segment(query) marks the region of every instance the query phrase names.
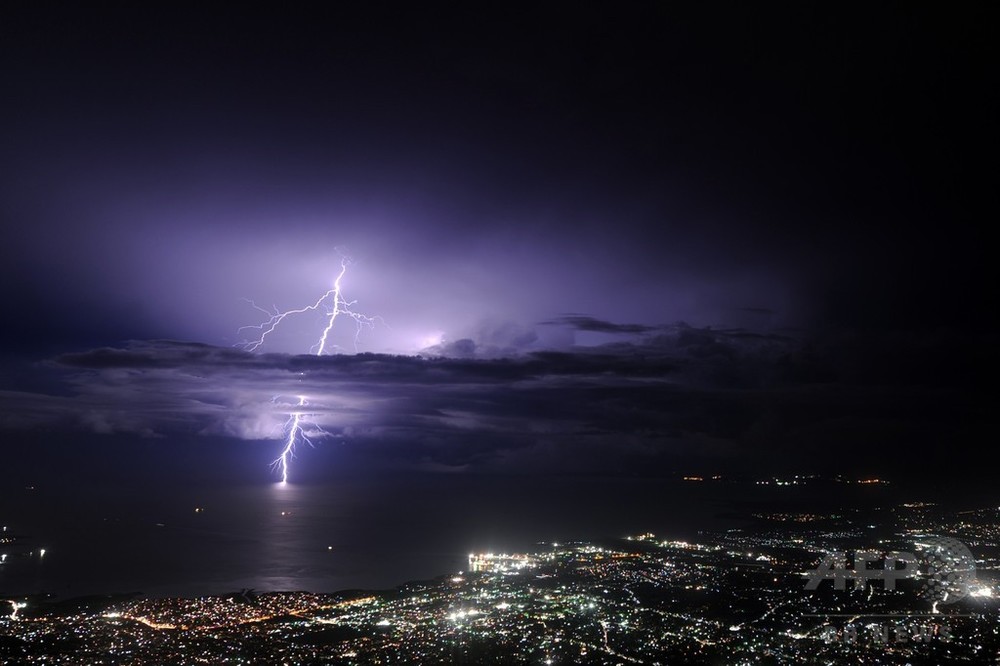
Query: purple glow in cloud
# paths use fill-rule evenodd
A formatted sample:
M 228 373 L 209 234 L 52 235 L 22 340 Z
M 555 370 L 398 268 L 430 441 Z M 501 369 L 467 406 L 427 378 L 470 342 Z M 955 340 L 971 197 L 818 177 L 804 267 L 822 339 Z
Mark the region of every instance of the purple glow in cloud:
M 275 331 L 286 319 L 295 315 L 325 310 L 326 323 L 316 344 L 309 350 L 319 356 L 327 352 L 327 345 L 337 318 L 342 315 L 353 320 L 356 326 L 354 340 L 355 352 L 363 327 L 372 328 L 382 318 L 369 316 L 353 310 L 352 307 L 357 301 L 347 301 L 342 294 L 342 281 L 351 262 L 346 255 L 341 260 L 341 269 L 334 280 L 333 287 L 311 305 L 296 309 L 270 312 L 251 302 L 254 307 L 264 313 L 269 315 L 269 319 L 259 325 L 245 326 L 239 330 L 257 329 L 261 334 L 256 338 L 244 344 L 243 348 L 249 351 L 256 351 L 263 345 L 267 337 Z

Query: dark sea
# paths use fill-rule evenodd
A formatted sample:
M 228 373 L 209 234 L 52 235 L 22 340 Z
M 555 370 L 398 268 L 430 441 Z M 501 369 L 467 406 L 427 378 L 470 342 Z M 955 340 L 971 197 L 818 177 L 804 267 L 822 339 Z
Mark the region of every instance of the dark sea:
M 746 526 L 749 511 L 790 501 L 791 489 L 761 489 L 739 484 L 694 483 L 673 479 L 578 477 L 485 477 L 472 475 L 415 473 L 376 480 L 361 479 L 306 485 L 270 483 L 208 487 L 40 487 L 19 489 L 20 501 L 11 502 L 8 492 L 2 518 L 21 539 L 0 570 L 0 596 L 44 592 L 63 598 L 88 594 L 138 592 L 151 596 L 196 596 L 253 588 L 261 591 L 302 590 L 326 592 L 357 588 L 378 589 L 464 570 L 471 552 L 514 552 L 531 550 L 541 542 L 597 539 L 649 532 L 671 538 L 696 538 L 699 531 Z M 878 503 L 878 488 L 867 499 Z

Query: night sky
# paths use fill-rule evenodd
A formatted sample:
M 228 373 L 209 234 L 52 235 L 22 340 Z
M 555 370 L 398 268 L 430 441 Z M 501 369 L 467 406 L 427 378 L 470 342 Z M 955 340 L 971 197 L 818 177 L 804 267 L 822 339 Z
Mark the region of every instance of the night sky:
M 338 3 L 319 9 L 280 6 L 183 9 L 147 3 L 82 7 L 23 2 L 0 11 L 0 204 L 3 325 L 0 329 L 0 467 L 9 480 L 71 479 L 81 464 L 94 474 L 148 474 L 178 447 L 187 460 L 224 460 L 219 476 L 273 478 L 265 463 L 280 446 L 281 426 L 298 395 L 308 395 L 314 424 L 331 434 L 300 451 L 301 480 L 338 466 L 378 480 L 389 470 L 437 473 L 655 475 L 691 471 L 811 471 L 989 476 L 995 468 L 995 280 L 997 57 L 995 13 L 987 3 L 950 7 L 901 4 L 842 6 L 674 3 L 489 5 Z M 352 259 L 342 286 L 358 310 L 384 319 L 354 344 L 351 322 L 337 322 L 334 357 L 308 355 L 319 331 L 316 319 L 298 319 L 253 354 L 238 347 L 261 316 L 246 300 L 283 309 L 306 306 L 330 288 L 344 255 Z

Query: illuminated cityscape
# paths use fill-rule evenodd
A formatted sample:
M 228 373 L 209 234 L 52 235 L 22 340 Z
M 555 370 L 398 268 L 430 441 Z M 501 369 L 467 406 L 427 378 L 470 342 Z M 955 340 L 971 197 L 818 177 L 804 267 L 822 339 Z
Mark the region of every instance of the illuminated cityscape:
M 11 664 L 153 664 L 176 663 L 249 664 L 416 664 L 439 663 L 497 664 L 830 663 L 987 663 L 1000 658 L 1000 507 L 950 512 L 932 504 L 914 503 L 865 513 L 795 516 L 782 513 L 758 515 L 752 527 L 702 534 L 697 541 L 668 539 L 649 533 L 596 542 L 546 543 L 527 553 L 470 553 L 469 569 L 385 591 L 330 594 L 240 591 L 229 595 L 188 599 L 95 597 L 61 601 L 41 597 L 6 600 L 11 612 L 0 617 L 0 656 Z M 859 588 L 806 590 L 806 574 L 816 566 L 817 554 L 873 545 L 884 553 L 920 535 L 943 531 L 963 537 L 975 550 L 978 577 L 966 600 L 937 608 L 913 594 L 918 582 L 889 591 L 875 581 Z M 787 528 L 789 519 L 803 526 Z

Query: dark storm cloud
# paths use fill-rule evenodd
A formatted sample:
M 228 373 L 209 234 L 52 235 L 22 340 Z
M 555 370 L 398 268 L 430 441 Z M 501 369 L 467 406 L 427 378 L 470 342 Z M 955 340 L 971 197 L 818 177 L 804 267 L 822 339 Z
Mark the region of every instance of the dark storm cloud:
M 368 353 L 333 356 L 258 354 L 201 344 L 140 340 L 123 347 L 60 355 L 46 366 L 61 390 L 45 394 L 8 391 L 0 394 L 8 434 L 24 429 L 158 437 L 166 440 L 193 436 L 280 440 L 283 424 L 302 395 L 307 397 L 308 429 L 321 442 L 320 429 L 351 447 L 354 455 L 373 456 L 388 464 L 442 470 L 657 473 L 676 466 L 704 469 L 866 467 L 864 451 L 881 446 L 909 451 L 918 462 L 948 441 L 967 437 L 981 425 L 982 400 L 960 383 L 918 380 L 919 373 L 945 358 L 932 359 L 926 348 L 894 339 L 895 359 L 861 359 L 849 345 L 826 346 L 787 337 L 736 330 L 716 330 L 677 324 L 597 347 L 529 352 L 504 358 L 401 356 Z M 947 354 L 958 376 L 969 360 L 954 352 Z M 897 364 L 924 361 L 910 376 L 899 375 Z M 844 455 L 845 446 L 858 455 Z
M 584 450 L 607 444 L 620 456 L 629 448 L 669 454 L 670 441 L 689 431 L 719 429 L 690 412 L 691 405 L 713 399 L 697 396 L 687 384 L 692 375 L 691 344 L 670 347 L 662 336 L 656 340 L 589 349 L 535 352 L 513 357 L 488 359 L 396 356 L 373 354 L 322 357 L 257 354 L 199 344 L 159 341 L 134 342 L 124 348 L 105 348 L 59 356 L 48 369 L 63 372 L 72 395 L 50 396 L 5 393 L 5 413 L 21 415 L 7 427 L 28 426 L 170 436 L 181 434 L 224 434 L 248 439 L 280 437 L 280 426 L 300 394 L 308 397 L 310 418 L 320 427 L 341 437 L 399 443 L 398 456 L 404 459 L 428 457 L 441 464 L 498 464 L 509 451 L 567 444 L 578 437 Z M 734 348 L 730 360 L 742 353 Z
M 568 325 L 578 330 L 586 331 L 613 333 L 642 333 L 654 330 L 656 327 L 639 324 L 618 324 L 582 315 L 565 315 L 557 319 L 543 323 L 551 325 L 555 324 L 562 325 Z

